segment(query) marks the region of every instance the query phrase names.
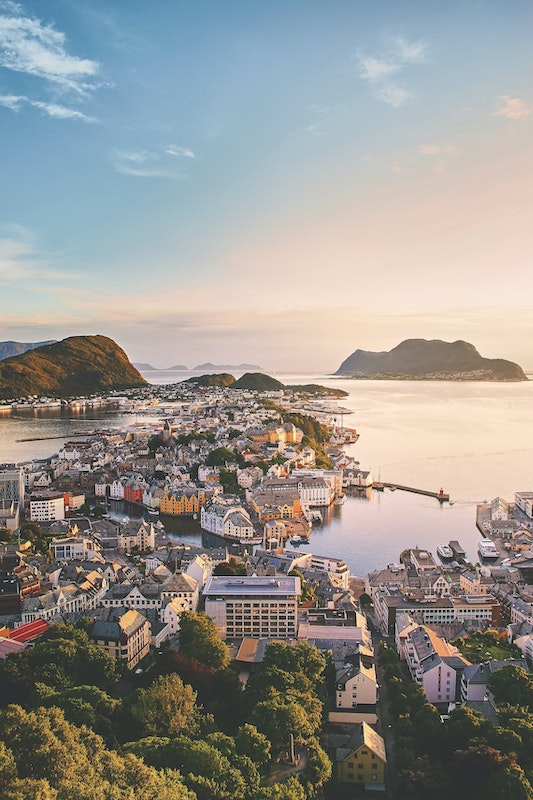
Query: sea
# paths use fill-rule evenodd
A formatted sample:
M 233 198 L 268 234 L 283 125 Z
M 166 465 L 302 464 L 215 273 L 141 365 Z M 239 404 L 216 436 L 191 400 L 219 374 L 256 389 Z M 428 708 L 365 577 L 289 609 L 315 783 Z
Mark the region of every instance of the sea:
M 400 490 L 369 491 L 362 494 L 350 490 L 343 505 L 334 505 L 313 528 L 309 542 L 298 549 L 345 559 L 353 575 L 364 577 L 369 571 L 397 562 L 403 549 L 416 546 L 431 551 L 437 560 L 436 546 L 457 538 L 474 564 L 480 560 L 476 550 L 480 535 L 476 525 L 476 505 L 500 496 L 511 502 L 516 491 L 533 490 L 533 445 L 530 426 L 533 415 L 533 381 L 516 383 L 348 380 L 325 375 L 273 374 L 280 382 L 292 385 L 315 383 L 345 390 L 349 396 L 328 402 L 337 424 L 357 429 L 359 441 L 346 447 L 346 452 L 360 462 L 361 469 L 371 470 L 377 480 L 450 494 L 450 503 Z M 50 456 L 75 433 L 97 428 L 134 430 L 147 422 L 147 416 L 93 410 L 61 417 L 59 410 L 35 412 L 0 413 L 0 462 L 18 463 Z M 150 372 L 143 375 L 152 384 L 177 383 L 192 373 Z M 203 535 L 184 525 L 179 538 L 199 544 Z

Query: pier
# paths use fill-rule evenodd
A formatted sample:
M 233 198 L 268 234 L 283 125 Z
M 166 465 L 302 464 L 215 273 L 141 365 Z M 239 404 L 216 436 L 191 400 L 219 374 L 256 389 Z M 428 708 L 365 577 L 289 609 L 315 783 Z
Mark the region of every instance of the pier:
M 434 498 L 442 502 L 449 502 L 449 494 L 445 493 L 441 488 L 438 492 L 397 484 L 398 483 L 380 482 L 380 485 L 384 487 L 393 490 L 397 489 L 398 490 L 405 491 Z

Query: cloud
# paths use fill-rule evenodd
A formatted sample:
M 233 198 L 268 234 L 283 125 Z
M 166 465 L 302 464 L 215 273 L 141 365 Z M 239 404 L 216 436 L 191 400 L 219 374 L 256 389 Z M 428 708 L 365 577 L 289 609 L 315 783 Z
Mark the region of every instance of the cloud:
M 405 104 L 410 99 L 413 97 L 412 93 L 408 90 L 405 87 L 393 84 L 385 84 L 376 91 L 376 96 L 385 103 L 394 107 L 394 108 L 398 108 Z
M 99 69 L 98 63 L 89 59 L 80 58 L 69 54 L 65 49 L 66 38 L 63 33 L 33 17 L 27 16 L 19 4 L 12 2 L 0 2 L 0 65 L 10 70 L 28 74 L 56 84 L 63 88 L 83 94 L 93 87 L 89 79 L 96 75 Z
M 455 147 L 448 145 L 444 145 L 428 143 L 418 145 L 418 152 L 423 155 L 433 156 L 436 155 L 448 155 L 450 156 L 457 155 L 458 151 Z
M 390 80 L 391 76 L 397 76 L 410 65 L 423 63 L 426 59 L 427 43 L 421 40 L 411 42 L 400 36 L 394 40 L 385 53 L 378 56 L 357 54 L 357 58 L 359 77 L 370 85 L 375 96 L 383 102 L 395 108 L 399 108 L 414 97 L 412 91 L 406 87 Z
M 168 148 L 159 152 L 149 151 L 128 151 L 116 150 L 113 154 L 113 160 L 115 168 L 120 174 L 137 177 L 156 178 L 162 178 L 172 180 L 181 180 L 185 177 L 181 172 L 177 172 L 174 157 L 179 153 L 171 152 L 172 148 Z M 195 158 L 193 154 L 188 158 Z
M 512 97 L 507 95 L 503 95 L 499 98 L 500 104 L 498 108 L 494 113 L 495 116 L 499 116 L 516 121 L 523 121 L 531 114 L 533 109 L 527 106 L 525 102 L 519 97 Z
M 0 227 L 0 285 L 5 286 L 17 284 L 31 280 L 31 290 L 41 281 L 69 281 L 82 277 L 70 272 L 65 272 L 51 267 L 49 258 L 39 253 L 31 232 L 23 226 L 8 224 Z
M 406 41 L 404 38 L 400 37 L 395 40 L 393 46 L 393 50 L 402 64 L 415 63 L 423 63 L 426 59 L 426 52 L 428 48 L 427 43 L 422 40 L 411 42 Z
M 196 157 L 193 151 L 184 147 L 171 145 L 165 150 L 165 153 L 172 156 L 185 157 L 195 159 Z
M 401 64 L 395 63 L 373 57 L 366 57 L 358 56 L 360 77 L 373 82 L 384 78 L 397 72 L 401 69 Z
M 18 113 L 25 104 L 39 109 L 45 112 L 48 116 L 61 119 L 71 119 L 80 120 L 86 122 L 96 122 L 95 118 L 86 115 L 81 112 L 56 103 L 47 103 L 42 101 L 32 100 L 26 96 L 8 95 L 0 95 L 0 105 Z

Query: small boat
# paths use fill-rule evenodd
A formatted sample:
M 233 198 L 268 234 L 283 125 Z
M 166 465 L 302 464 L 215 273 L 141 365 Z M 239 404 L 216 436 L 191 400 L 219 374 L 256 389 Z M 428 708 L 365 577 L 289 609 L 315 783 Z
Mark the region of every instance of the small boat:
M 289 540 L 292 545 L 297 546 L 306 542 L 307 540 L 304 538 L 300 536 L 297 535 L 292 537 Z
M 345 501 L 345 497 L 346 496 L 342 495 L 338 497 L 335 502 L 335 505 L 342 505 Z
M 439 544 L 437 547 L 437 553 L 441 560 L 446 561 L 452 560 L 454 556 L 453 550 L 449 545 L 445 544 Z

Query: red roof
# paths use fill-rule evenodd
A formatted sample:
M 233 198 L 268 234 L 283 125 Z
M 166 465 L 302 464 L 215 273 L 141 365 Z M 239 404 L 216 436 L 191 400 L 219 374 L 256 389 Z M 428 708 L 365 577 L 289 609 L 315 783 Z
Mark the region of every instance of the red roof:
M 19 642 L 26 642 L 34 640 L 49 628 L 49 624 L 43 619 L 37 619 L 29 623 L 24 624 L 18 627 L 11 632 L 9 638 Z

